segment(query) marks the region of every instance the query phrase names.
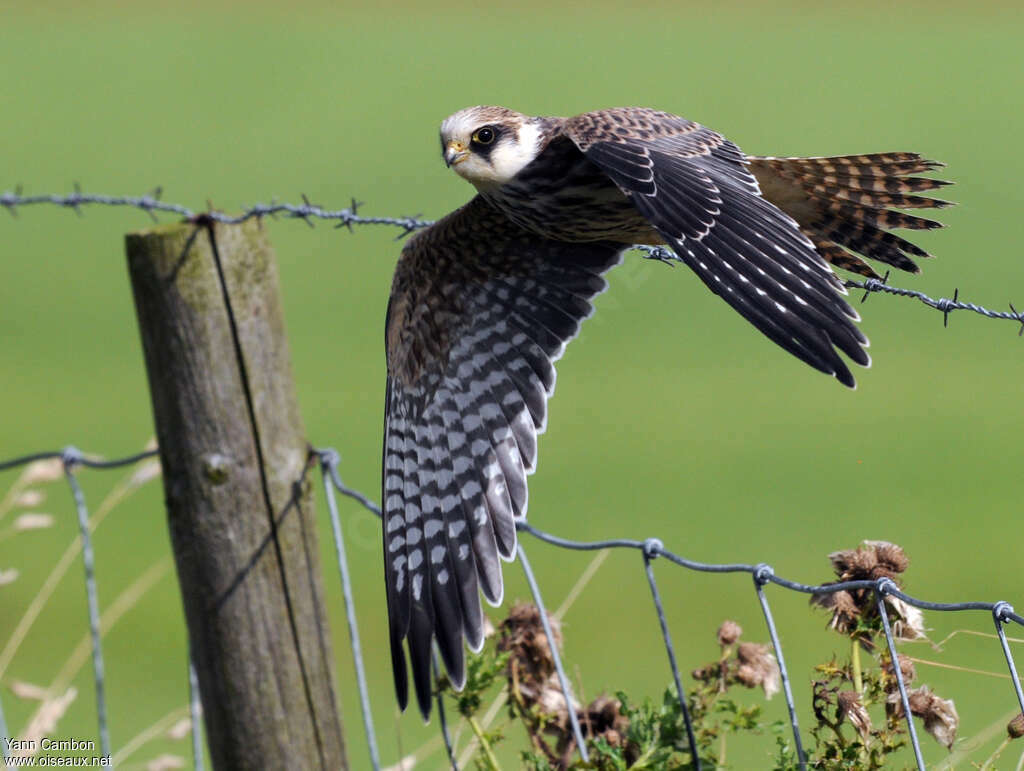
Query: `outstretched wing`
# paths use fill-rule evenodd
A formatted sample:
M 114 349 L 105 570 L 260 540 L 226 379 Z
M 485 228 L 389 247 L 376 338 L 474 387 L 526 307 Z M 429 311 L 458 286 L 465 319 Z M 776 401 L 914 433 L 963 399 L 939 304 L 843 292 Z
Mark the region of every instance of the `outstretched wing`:
M 536 468 L 537 436 L 545 427 L 546 403 L 556 383 L 553 365 L 591 310 L 590 300 L 606 287 L 602 274 L 620 261 L 623 245 L 605 242 L 574 244 L 543 239 L 521 230 L 479 197 L 408 241 L 396 270 L 386 325 L 388 372 L 383 469 L 385 571 L 395 685 L 402 708 L 408 702 L 408 684 L 403 642 L 407 640 L 417 702 L 425 719 L 430 715 L 430 646 L 435 637 L 450 678 L 458 689 L 464 682 L 463 638 L 475 652 L 482 646 L 484 633 L 479 591 L 493 604 L 500 603 L 503 592 L 500 559 L 512 560 L 516 547 L 515 518 L 526 515 L 528 474 Z
M 853 322 L 860 318 L 840 296 L 844 287 L 793 219 L 763 198 L 739 148 L 714 131 L 677 116 L 642 108 L 622 108 L 582 114 L 566 121 L 564 130 L 590 161 L 602 169 L 701 280 L 769 338 L 805 362 L 853 388 L 855 380 L 837 348 L 859 364 L 868 366 L 867 340 Z

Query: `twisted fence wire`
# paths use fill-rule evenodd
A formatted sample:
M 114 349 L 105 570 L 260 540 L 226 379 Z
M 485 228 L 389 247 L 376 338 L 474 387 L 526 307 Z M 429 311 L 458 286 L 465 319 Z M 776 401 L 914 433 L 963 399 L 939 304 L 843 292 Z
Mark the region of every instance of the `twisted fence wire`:
M 200 212 L 181 204 L 161 200 L 162 188 L 158 187 L 149 193 L 140 196 L 114 195 L 82 192 L 76 183 L 72 193 L 49 193 L 26 195 L 20 186 L 0 194 L 0 206 L 16 217 L 20 208 L 41 205 L 49 205 L 73 210 L 80 215 L 84 206 L 128 207 L 145 211 L 155 222 L 157 212 L 177 215 L 198 225 L 208 222 L 239 224 L 248 220 L 281 215 L 286 218 L 302 220 L 312 228 L 315 220 L 336 221 L 335 227 L 353 231 L 354 226 L 381 225 L 399 228 L 398 239 L 434 223 L 419 216 L 364 216 L 357 212 L 363 204 L 353 198 L 347 208 L 331 209 L 312 203 L 303 195 L 301 204 L 272 201 L 242 207 L 239 214 L 230 214 L 208 207 L 207 211 Z M 871 294 L 878 293 L 913 298 L 942 313 L 944 327 L 952 310 L 965 310 L 993 319 L 1012 320 L 1020 325 L 1018 336 L 1024 336 L 1024 310 L 1019 311 L 1009 302 L 1010 311 L 996 311 L 977 304 L 959 300 L 959 290 L 955 289 L 952 298 L 933 298 L 920 291 L 889 285 L 887 272 L 883 279 L 846 280 L 845 287 L 864 291 L 863 301 Z M 671 265 L 682 261 L 667 247 L 637 244 L 630 248 L 640 251 L 643 257 Z

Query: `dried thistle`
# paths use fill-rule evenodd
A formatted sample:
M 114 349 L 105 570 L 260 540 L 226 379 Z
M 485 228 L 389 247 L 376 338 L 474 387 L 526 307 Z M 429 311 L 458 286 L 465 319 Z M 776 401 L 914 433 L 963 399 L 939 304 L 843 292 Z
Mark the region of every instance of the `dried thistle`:
M 829 557 L 834 571 L 841 581 L 862 580 L 876 580 L 883 577 L 898 581 L 898 576 L 907 570 L 909 561 L 901 547 L 885 541 L 863 541 L 857 549 L 844 550 L 831 553 Z
M 864 741 L 866 742 L 872 730 L 871 720 L 865 707 L 861 701 L 860 695 L 855 691 L 840 691 L 837 696 L 837 707 L 839 722 L 845 719 L 849 721 Z
M 947 749 L 951 748 L 956 736 L 959 724 L 959 717 L 953 701 L 939 697 L 925 685 L 908 692 L 908 698 L 911 714 L 922 719 L 925 730 Z M 897 690 L 887 696 L 886 707 L 891 716 L 899 718 L 904 714 L 901 696 Z
M 1010 739 L 1015 739 L 1024 736 L 1024 713 L 1020 713 L 1007 724 L 1007 733 Z
M 550 642 L 544 630 L 539 611 L 534 605 L 523 603 L 511 607 L 508 617 L 500 624 L 497 648 L 500 653 L 511 653 L 508 666 L 510 671 L 515 670 L 520 684 L 529 686 L 535 692 L 540 690 L 539 686 L 555 673 L 554 659 Z M 549 615 L 548 620 L 557 646 L 562 646 L 561 625 L 557 619 Z
M 723 649 L 736 643 L 739 639 L 742 633 L 742 628 L 737 622 L 730 620 L 726 620 L 720 626 L 717 633 L 718 644 Z
M 908 685 L 914 681 L 916 677 L 916 669 L 912 660 L 908 657 L 902 654 L 897 654 L 897 658 L 901 673 L 904 683 Z M 890 693 L 898 689 L 898 682 L 895 676 L 895 671 L 891 660 L 887 659 L 882 665 L 883 672 L 888 676 L 885 680 L 884 687 L 885 693 Z
M 824 592 L 812 594 L 810 601 L 813 605 L 832 611 L 832 616 L 827 626 L 842 634 L 847 634 L 856 629 L 862 610 L 850 592 L 843 590 L 833 592 Z
M 751 688 L 759 686 L 763 688 L 766 698 L 770 699 L 780 689 L 781 675 L 776 659 L 768 645 L 746 642 L 738 644 L 737 657 L 739 664 L 737 671 L 737 680 L 744 685 Z
M 892 634 L 898 639 L 911 640 L 926 638 L 923 614 L 921 610 L 914 606 L 910 605 L 899 598 L 887 595 L 884 600 L 896 615 L 891 621 Z

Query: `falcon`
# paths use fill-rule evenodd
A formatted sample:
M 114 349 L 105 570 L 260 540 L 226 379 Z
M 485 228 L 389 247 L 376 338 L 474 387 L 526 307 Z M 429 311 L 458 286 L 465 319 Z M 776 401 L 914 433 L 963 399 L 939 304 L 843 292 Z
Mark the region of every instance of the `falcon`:
M 452 114 L 440 125 L 441 151 L 446 165 L 477 189 L 475 198 L 407 241 L 396 268 L 386 318 L 387 375 L 383 475 L 385 577 L 395 686 L 403 710 L 409 697 L 406 645 L 419 709 L 426 721 L 431 709 L 431 647 L 435 640 L 451 683 L 459 690 L 465 681 L 465 644 L 476 653 L 484 643 L 481 595 L 493 606 L 503 601 L 501 563 L 516 555 L 516 523 L 528 510 L 527 476 L 537 468 L 537 437 L 546 426 L 546 404 L 555 387 L 554 364 L 591 312 L 593 298 L 606 288 L 605 275 L 634 244 L 666 245 L 715 293 L 771 340 L 804 362 L 852 388 L 855 383 L 846 360 L 868 367 L 867 343 L 832 266 L 875 277 L 864 257 L 917 273 L 913 258 L 930 255 L 890 230 L 940 227 L 940 223 L 894 209 L 945 207 L 947 202 L 917 194 L 949 183 L 920 175 L 943 165 L 908 152 L 833 157 L 787 158 L 748 156 L 720 134 L 685 118 L 647 108 L 615 108 L 565 118 L 531 117 L 502 107 L 476 106 Z

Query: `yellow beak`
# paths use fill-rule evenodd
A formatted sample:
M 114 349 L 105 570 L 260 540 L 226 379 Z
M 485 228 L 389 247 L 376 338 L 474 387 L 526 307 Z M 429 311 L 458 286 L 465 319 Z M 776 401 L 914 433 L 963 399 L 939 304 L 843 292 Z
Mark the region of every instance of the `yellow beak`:
M 469 151 L 463 143 L 459 141 L 453 140 L 446 145 L 444 156 L 444 160 L 448 168 L 463 161 L 470 155 Z

